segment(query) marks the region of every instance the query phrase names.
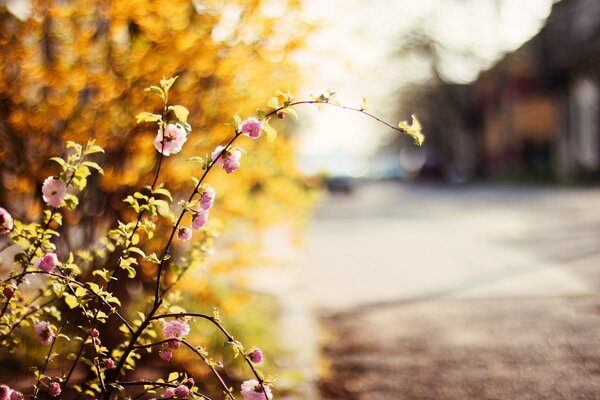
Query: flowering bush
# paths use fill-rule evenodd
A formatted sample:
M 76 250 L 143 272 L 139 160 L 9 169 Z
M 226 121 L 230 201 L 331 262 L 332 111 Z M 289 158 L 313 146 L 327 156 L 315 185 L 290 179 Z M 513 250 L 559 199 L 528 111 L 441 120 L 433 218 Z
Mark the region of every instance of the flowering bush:
M 404 121 L 396 128 L 367 113 L 365 109 L 341 106 L 330 93 L 305 101 L 295 101 L 290 94 L 279 92 L 269 102 L 267 108 L 244 120 L 235 116 L 231 139 L 204 157 L 192 157 L 190 161 L 199 163 L 202 172 L 199 178 L 193 177 L 194 186 L 187 199 L 174 203 L 172 194 L 159 180 L 161 168 L 166 158 L 180 152 L 193 131 L 187 120 L 189 113 L 185 106 L 168 104 L 168 94 L 176 78 L 162 80 L 159 86 L 152 86 L 145 90 L 163 101 L 161 113 L 142 112 L 136 116 L 138 123 L 156 123 L 158 127 L 154 144 L 159 156 L 152 183 L 124 199 L 135 215 L 130 222 L 119 221 L 101 240 L 73 253 L 61 254 L 54 241 L 60 234 L 64 209 L 73 210 L 79 206 L 79 198 L 93 172 L 103 173 L 103 169 L 94 161 L 94 156 L 104 150 L 92 141 L 85 146 L 67 141 L 67 158 L 52 157 L 60 168 L 59 173 L 44 180 L 42 187 L 42 197 L 47 206 L 41 221 L 28 223 L 14 219 L 10 214 L 10 207 L 0 208 L 0 234 L 16 249 L 12 273 L 0 282 L 3 296 L 0 311 L 0 343 L 2 351 L 12 351 L 33 336 L 47 349 L 42 365 L 33 365 L 33 384 L 29 398 L 47 397 L 120 399 L 131 398 L 208 398 L 201 385 L 185 373 L 171 372 L 166 377 L 153 379 L 140 378 L 135 369 L 145 362 L 170 362 L 177 351 L 189 350 L 211 371 L 227 398 L 234 400 L 236 391 L 226 383 L 220 362 L 212 358 L 205 347 L 190 342 L 187 337 L 197 322 L 204 321 L 213 325 L 236 357 L 241 357 L 253 375 L 241 385 L 239 392 L 244 400 L 272 399 L 273 377 L 264 375 L 256 366 L 263 361 L 263 352 L 255 346 L 249 350 L 226 329 L 217 309 L 212 315 L 183 310 L 172 290 L 192 264 L 187 257 L 176 257 L 175 242 L 192 242 L 195 249 L 206 249 L 209 234 L 193 239 L 194 231 L 205 230 L 217 192 L 205 182 L 214 165 L 221 166 L 228 175 L 240 168 L 242 150 L 234 146 L 242 135 L 257 140 L 264 132 L 269 140 L 274 140 L 277 132 L 269 125 L 270 119 L 296 115 L 294 107 L 305 104 L 330 105 L 362 113 L 414 138 L 419 145 L 424 139 L 415 118 L 410 126 Z M 136 312 L 122 305 L 118 286 L 123 280 L 138 279 L 138 266 L 142 263 L 154 264 L 153 295 L 146 301 L 146 310 Z M 9 380 L 0 386 L 0 400 L 25 397 Z M 103 341 L 115 336 L 112 326 L 119 327 L 118 342 Z

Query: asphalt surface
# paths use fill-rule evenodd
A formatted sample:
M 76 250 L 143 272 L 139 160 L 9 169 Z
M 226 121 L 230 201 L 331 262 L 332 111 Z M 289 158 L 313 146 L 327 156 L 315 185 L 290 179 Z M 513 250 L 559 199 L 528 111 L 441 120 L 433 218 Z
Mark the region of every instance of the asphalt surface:
M 309 393 L 309 398 L 345 399 L 600 399 L 600 189 L 502 187 L 478 185 L 459 187 L 372 182 L 359 185 L 350 195 L 332 195 L 324 200 L 311 227 L 306 243 L 296 255 L 296 268 L 278 274 L 269 273 L 268 286 L 279 288 L 284 307 L 284 334 L 291 345 L 302 349 L 294 363 L 303 367 L 306 379 L 317 383 L 317 390 Z

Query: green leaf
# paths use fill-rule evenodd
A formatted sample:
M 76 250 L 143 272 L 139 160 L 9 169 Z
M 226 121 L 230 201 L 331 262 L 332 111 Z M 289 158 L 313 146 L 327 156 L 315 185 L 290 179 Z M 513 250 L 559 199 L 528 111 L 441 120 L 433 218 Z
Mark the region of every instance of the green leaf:
M 172 372 L 168 374 L 167 382 L 169 382 L 176 381 L 179 377 L 179 372 Z

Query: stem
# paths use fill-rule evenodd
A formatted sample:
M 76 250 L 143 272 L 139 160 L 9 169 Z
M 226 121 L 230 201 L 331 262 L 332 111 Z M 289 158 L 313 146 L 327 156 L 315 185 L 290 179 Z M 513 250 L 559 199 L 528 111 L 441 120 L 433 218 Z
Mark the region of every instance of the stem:
M 168 318 L 195 317 L 204 319 L 209 321 L 215 325 L 227 338 L 229 342 L 235 342 L 235 339 L 220 322 L 213 317 L 205 314 L 197 313 L 171 313 L 169 314 L 163 314 L 155 316 L 150 319 L 154 320 L 158 320 Z M 246 354 L 242 354 L 246 363 L 250 368 L 263 390 L 266 400 L 269 400 L 264 386 L 263 379 L 259 375 L 254 366 L 252 362 Z
M 155 290 L 155 304 L 160 297 L 160 281 L 165 262 L 165 257 L 169 250 L 175 234 L 187 209 L 184 208 L 179 217 L 174 227 L 173 228 L 162 255 L 160 264 L 158 269 Z M 211 163 L 207 167 L 188 199 L 188 204 L 198 192 L 198 190 L 208 174 L 216 163 L 242 133 L 237 132 Z
M 125 382 L 117 381 L 116 384 L 123 386 L 133 386 L 152 385 L 155 387 L 164 387 L 175 388 L 179 385 L 165 382 L 147 381 L 141 381 Z M 213 400 L 205 395 L 195 391 L 190 391 L 195 395 L 200 397 L 206 400 Z M 144 395 L 145 393 L 141 394 Z
M 32 398 L 37 400 L 37 395 L 39 391 L 39 387 L 42 375 L 44 374 L 51 357 L 54 346 L 57 340 L 58 336 L 70 321 L 70 316 L 62 325 L 52 339 L 51 345 L 47 354 L 43 368 L 39 371 L 36 384 Z
M 230 389 L 221 376 L 211 363 L 207 359 L 204 355 L 188 342 L 184 340 L 181 340 L 181 343 L 191 349 L 194 353 L 200 357 L 209 368 L 218 380 L 231 400 L 235 400 L 235 397 L 231 393 Z

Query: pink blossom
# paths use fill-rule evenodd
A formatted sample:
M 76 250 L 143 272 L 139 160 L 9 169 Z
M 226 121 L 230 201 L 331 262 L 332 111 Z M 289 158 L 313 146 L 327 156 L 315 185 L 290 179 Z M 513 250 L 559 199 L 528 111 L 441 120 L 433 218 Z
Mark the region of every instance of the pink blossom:
M 188 227 L 182 227 L 177 229 L 177 237 L 179 241 L 186 242 L 190 240 L 192 236 L 192 230 Z
M 112 358 L 108 358 L 104 360 L 104 367 L 108 370 L 115 368 L 115 363 L 113 359 Z
M 256 348 L 248 354 L 249 359 L 254 363 L 256 364 L 260 364 L 261 363 L 263 359 L 263 355 L 262 351 L 258 348 Z
M 255 118 L 252 117 L 245 120 L 239 124 L 238 129 L 245 135 L 251 138 L 256 139 L 260 137 L 262 132 L 262 122 Z
M 195 215 L 193 218 L 192 223 L 192 229 L 197 230 L 202 229 L 200 228 L 204 227 L 207 222 L 209 214 L 209 210 L 199 210 Z
M 181 344 L 178 340 L 170 340 L 168 344 L 169 348 L 175 350 L 180 348 Z
M 98 338 L 100 334 L 98 330 L 95 328 L 93 328 L 90 332 L 90 336 L 93 338 Z
M 4 208 L 0 207 L 0 235 L 8 233 L 13 227 L 13 219 L 12 217 Z
M 38 338 L 42 344 L 47 345 L 51 343 L 55 335 L 54 331 L 49 323 L 45 321 L 40 321 L 35 327 L 35 332 Z
M 0 400 L 10 400 L 10 398 L 12 391 L 7 385 L 3 384 L 1 384 L 0 387 Z
M 166 389 L 164 394 L 163 394 L 162 398 L 173 398 L 175 395 L 174 390 L 171 388 L 167 388 L 169 389 Z
M 59 383 L 57 382 L 54 382 L 50 383 L 48 390 L 49 395 L 52 397 L 58 397 L 61 393 L 61 387 Z
M 179 399 L 186 399 L 189 397 L 190 393 L 189 389 L 187 386 L 183 385 L 179 385 L 175 390 L 175 393 Z
M 163 333 L 165 337 L 173 339 L 178 339 L 183 337 L 189 334 L 190 330 L 189 325 L 184 321 L 175 319 L 170 321 L 163 321 Z
M 184 128 L 177 124 L 168 124 L 163 135 L 163 129 L 159 128 L 154 144 L 157 150 L 164 155 L 167 156 L 178 153 L 182 150 L 183 145 L 187 140 L 187 134 Z
M 67 189 L 65 182 L 52 176 L 46 178 L 42 186 L 43 200 L 50 206 L 57 208 L 59 208 L 65 197 Z
M 195 380 L 193 378 L 189 377 L 188 379 L 187 377 L 186 385 L 189 387 L 193 387 L 195 384 Z
M 213 205 L 216 194 L 216 192 L 211 186 L 203 191 L 200 197 L 200 208 L 204 210 L 206 210 L 210 209 Z
M 225 151 L 219 158 L 219 154 L 224 150 L 225 146 L 217 146 L 217 148 L 212 152 L 211 157 L 212 159 L 217 165 L 221 165 L 228 174 L 234 172 L 240 165 L 241 152 L 237 150 Z
M 159 351 L 159 357 L 164 361 L 169 362 L 172 358 L 173 354 L 171 350 L 167 349 L 163 349 Z
M 58 264 L 58 259 L 56 254 L 54 253 L 47 253 L 47 254 L 43 256 L 40 260 L 38 265 L 39 269 L 45 272 L 49 273 L 53 271 L 54 269 Z
M 20 400 L 24 399 L 24 395 L 21 392 L 14 390 L 11 392 L 10 399 L 11 400 Z
M 3 292 L 4 296 L 8 299 L 10 299 L 14 296 L 15 288 L 15 287 L 11 285 L 7 285 L 3 290 Z M 0 399 L 1 400 L 1 397 Z
M 265 385 L 265 390 L 263 393 L 263 389 L 259 382 L 255 379 L 251 379 L 246 381 L 242 383 L 241 388 L 241 393 L 244 400 L 265 400 L 265 393 L 269 400 L 271 400 L 273 396 L 269 387 Z

